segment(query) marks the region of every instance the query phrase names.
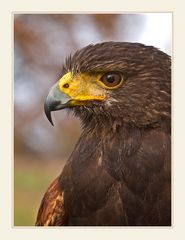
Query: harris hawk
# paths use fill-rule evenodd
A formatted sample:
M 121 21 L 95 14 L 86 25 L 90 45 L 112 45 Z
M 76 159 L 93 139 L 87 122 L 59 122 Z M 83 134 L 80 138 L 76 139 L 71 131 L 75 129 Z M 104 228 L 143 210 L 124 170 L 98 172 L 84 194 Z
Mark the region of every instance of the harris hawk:
M 36 222 L 36 226 L 171 226 L 171 220 L 171 122 L 171 63 L 170 56 L 152 46 L 146 46 L 140 43 L 118 42 L 105 42 L 92 45 L 88 45 L 67 58 L 63 68 L 61 79 L 51 88 L 45 102 L 45 114 L 52 124 L 51 111 L 67 108 L 74 112 L 76 116 L 80 118 L 82 123 L 82 133 L 69 159 L 60 174 L 49 187 L 42 200 Z

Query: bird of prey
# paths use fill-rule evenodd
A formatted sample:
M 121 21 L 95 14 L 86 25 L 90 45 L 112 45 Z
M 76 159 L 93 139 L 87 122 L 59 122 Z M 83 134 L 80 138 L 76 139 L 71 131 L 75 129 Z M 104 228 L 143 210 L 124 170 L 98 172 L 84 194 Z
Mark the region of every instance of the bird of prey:
M 80 118 L 82 123 L 82 133 L 75 148 L 61 173 L 48 188 L 42 200 L 36 222 L 36 226 L 171 226 L 171 133 L 171 63 L 170 56 L 154 47 L 138 43 L 120 42 L 105 42 L 88 45 L 67 58 L 63 67 L 62 76 L 59 80 L 50 90 L 45 102 L 45 114 L 52 124 L 51 111 L 67 108 L 74 112 L 76 116 Z

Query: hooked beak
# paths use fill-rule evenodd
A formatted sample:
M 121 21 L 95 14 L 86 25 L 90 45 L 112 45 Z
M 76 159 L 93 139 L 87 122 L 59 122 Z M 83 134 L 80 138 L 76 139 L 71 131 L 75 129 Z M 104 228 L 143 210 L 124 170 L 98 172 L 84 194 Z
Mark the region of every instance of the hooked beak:
M 48 96 L 46 98 L 44 106 L 45 113 L 47 118 L 50 122 L 53 126 L 54 125 L 52 120 L 51 113 L 53 111 L 55 111 L 69 107 L 69 103 L 71 99 L 68 95 L 62 92 L 61 91 L 58 86 L 58 81 L 50 90 Z

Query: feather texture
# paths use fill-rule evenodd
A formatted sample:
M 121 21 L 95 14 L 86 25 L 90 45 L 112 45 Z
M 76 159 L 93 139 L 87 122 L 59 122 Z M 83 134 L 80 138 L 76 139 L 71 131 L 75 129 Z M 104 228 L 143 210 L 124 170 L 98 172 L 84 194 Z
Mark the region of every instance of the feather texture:
M 83 132 L 71 156 L 67 162 L 61 174 L 48 189 L 42 201 L 37 220 L 37 225 L 100 226 L 171 226 L 171 119 L 171 84 L 170 57 L 166 54 L 153 47 L 135 43 L 119 43 L 108 42 L 94 45 L 89 45 L 68 58 L 63 69 L 64 73 L 69 71 L 75 74 L 86 72 L 115 71 L 121 72 L 127 79 L 122 87 L 108 92 L 108 100 L 103 102 L 89 101 L 83 106 L 76 106 L 71 109 L 81 119 L 83 126 Z

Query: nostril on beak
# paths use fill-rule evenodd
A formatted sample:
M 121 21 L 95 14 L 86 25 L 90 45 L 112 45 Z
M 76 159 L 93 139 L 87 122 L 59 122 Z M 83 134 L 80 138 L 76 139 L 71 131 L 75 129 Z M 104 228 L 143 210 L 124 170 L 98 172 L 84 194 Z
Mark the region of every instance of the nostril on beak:
M 69 85 L 70 84 L 66 83 L 62 86 L 65 88 L 69 88 Z

